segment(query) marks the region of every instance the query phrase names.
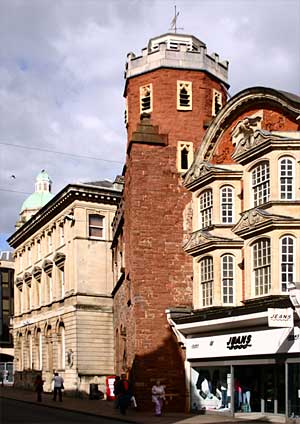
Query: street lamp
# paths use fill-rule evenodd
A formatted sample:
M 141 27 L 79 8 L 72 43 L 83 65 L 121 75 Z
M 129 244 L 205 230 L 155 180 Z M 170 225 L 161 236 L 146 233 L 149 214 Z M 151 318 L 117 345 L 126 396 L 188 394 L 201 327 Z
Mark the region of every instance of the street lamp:
M 288 284 L 288 289 L 289 295 L 292 305 L 293 305 L 298 316 L 300 319 L 300 282 L 291 282 L 289 283 Z

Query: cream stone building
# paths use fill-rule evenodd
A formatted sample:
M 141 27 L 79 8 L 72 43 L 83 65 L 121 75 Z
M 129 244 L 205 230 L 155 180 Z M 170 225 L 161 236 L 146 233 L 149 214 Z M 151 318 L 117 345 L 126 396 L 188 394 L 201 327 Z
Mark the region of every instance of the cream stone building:
M 105 378 L 114 372 L 113 317 L 113 312 L 111 292 L 113 288 L 111 262 L 111 224 L 122 188 L 122 180 L 97 182 L 82 184 L 69 184 L 56 195 L 51 197 L 51 182 L 46 172 L 42 170 L 37 179 L 35 191 L 24 203 L 21 210 L 16 232 L 7 240 L 15 250 L 15 311 L 12 328 L 15 350 L 15 385 L 30 386 L 36 373 L 41 373 L 45 382 L 44 390 L 50 391 L 53 372 L 58 371 L 65 379 L 65 390 L 69 392 L 89 392 L 90 384 L 97 384 L 101 390 L 105 391 Z
M 193 310 L 170 308 L 167 312 L 169 321 L 181 345 L 186 348 L 186 376 L 189 393 L 190 408 L 195 411 L 205 409 L 238 415 L 252 414 L 252 416 L 287 421 L 300 417 L 300 324 L 296 301 L 289 290 L 300 283 L 300 96 L 262 87 L 254 87 L 243 91 L 232 98 L 221 110 L 208 128 L 194 162 L 184 177 L 184 184 L 193 194 L 192 208 L 193 214 L 191 233 L 184 241 L 184 250 L 193 257 L 194 264 L 193 293 Z

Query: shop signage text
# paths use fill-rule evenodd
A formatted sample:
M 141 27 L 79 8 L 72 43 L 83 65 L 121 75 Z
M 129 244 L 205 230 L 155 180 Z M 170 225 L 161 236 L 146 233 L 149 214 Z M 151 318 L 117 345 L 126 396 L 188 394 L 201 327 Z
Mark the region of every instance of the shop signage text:
M 271 327 L 284 327 L 291 328 L 294 326 L 293 317 L 293 312 L 292 308 L 268 308 L 268 326 Z
M 231 336 L 227 342 L 227 349 L 231 350 L 234 349 L 246 349 L 247 347 L 251 347 L 251 340 L 252 336 L 250 335 L 241 335 L 237 336 Z

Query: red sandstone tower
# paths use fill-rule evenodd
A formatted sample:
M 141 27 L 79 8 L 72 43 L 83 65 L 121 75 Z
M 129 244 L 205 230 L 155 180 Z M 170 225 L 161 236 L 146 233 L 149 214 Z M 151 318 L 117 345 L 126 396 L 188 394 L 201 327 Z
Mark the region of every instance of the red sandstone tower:
M 207 126 L 226 101 L 228 62 L 220 62 L 217 54 L 208 55 L 205 44 L 193 36 L 178 34 L 166 34 L 150 40 L 147 48 L 142 50 L 142 56 L 136 57 L 132 52 L 128 56 L 125 73 L 126 122 L 128 133 L 126 164 L 124 170 L 124 195 L 115 217 L 113 231 L 113 255 L 115 282 L 114 297 L 116 372 L 128 371 L 133 381 L 138 402 L 145 408 L 151 405 L 151 387 L 156 379 L 160 379 L 169 393 L 168 406 L 169 410 L 183 410 L 185 406 L 185 382 L 182 351 L 166 320 L 166 309 L 171 306 L 178 306 L 178 311 L 192 306 L 192 259 L 185 254 L 182 248 L 184 237 L 191 229 L 190 194 L 182 187 L 181 176 L 191 165 L 194 153 L 200 144 Z

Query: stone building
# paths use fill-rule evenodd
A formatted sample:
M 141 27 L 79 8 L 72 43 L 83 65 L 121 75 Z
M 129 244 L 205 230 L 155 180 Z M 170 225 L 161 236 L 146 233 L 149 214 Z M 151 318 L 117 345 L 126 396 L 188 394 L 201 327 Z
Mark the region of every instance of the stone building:
M 10 324 L 10 319 L 13 315 L 14 281 L 14 261 L 13 252 L 7 251 L 1 251 L 0 254 L 0 375 L 3 380 L 4 384 L 11 384 L 13 381 L 13 363 L 14 353 L 12 337 L 9 330 Z
M 98 384 L 102 391 L 105 387 L 105 377 L 114 372 L 113 318 L 113 301 L 111 295 L 113 287 L 110 244 L 112 239 L 111 224 L 122 189 L 122 179 L 113 182 L 103 181 L 81 184 L 69 184 L 54 196 L 50 196 L 51 181 L 44 170 L 37 178 L 35 193 L 26 199 L 21 209 L 17 231 L 7 240 L 15 250 L 16 269 L 15 276 L 15 311 L 13 323 L 13 334 L 15 350 L 15 385 L 30 386 L 36 373 L 42 373 L 46 391 L 51 390 L 51 381 L 54 371 L 58 371 L 64 378 L 66 392 L 89 392 L 90 383 Z
M 193 231 L 185 240 L 184 250 L 193 260 L 193 308 L 179 311 L 176 304 L 167 311 L 169 322 L 186 353 L 185 369 L 190 391 L 190 407 L 194 410 L 210 409 L 238 414 L 254 413 L 259 416 L 295 418 L 300 416 L 300 316 L 296 314 L 295 301 L 288 291 L 300 278 L 300 97 L 270 88 L 255 87 L 244 90 L 233 97 L 222 109 L 208 128 L 193 164 L 184 177 L 184 186 L 192 193 Z
M 193 290 L 193 274 L 192 259 L 182 248 L 183 235 L 191 232 L 191 212 L 190 203 L 191 195 L 182 184 L 182 175 L 192 163 L 195 150 L 199 146 L 207 126 L 226 101 L 228 61 L 222 62 L 216 53 L 208 55 L 205 44 L 193 36 L 180 34 L 164 34 L 149 41 L 141 56 L 129 53 L 125 73 L 126 124 L 128 136 L 124 177 L 124 193 L 113 224 L 113 254 L 115 287 L 113 291 L 116 356 L 116 372 L 128 371 L 135 386 L 138 402 L 145 407 L 151 407 L 151 387 L 157 378 L 167 385 L 168 407 L 173 410 L 181 410 L 185 407 L 186 393 L 184 359 L 176 338 L 170 329 L 165 314 L 165 309 L 171 306 L 192 306 Z

